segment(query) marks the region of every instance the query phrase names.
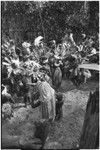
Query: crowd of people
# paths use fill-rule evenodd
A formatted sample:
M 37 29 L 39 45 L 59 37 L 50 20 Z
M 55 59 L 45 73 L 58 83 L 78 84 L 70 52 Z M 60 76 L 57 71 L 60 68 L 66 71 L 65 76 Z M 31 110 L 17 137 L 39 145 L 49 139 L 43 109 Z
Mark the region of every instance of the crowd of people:
M 83 36 L 83 40 L 80 44 L 76 44 L 74 40 L 73 35 L 72 33 L 68 33 L 64 38 L 62 43 L 57 45 L 55 40 L 52 40 L 50 47 L 47 46 L 43 41 L 43 37 L 41 36 L 35 39 L 33 44 L 31 44 L 27 42 L 23 42 L 22 44 L 22 48 L 21 49 L 15 46 L 14 41 L 10 39 L 10 43 L 11 44 L 7 43 L 2 46 L 3 51 L 2 52 L 2 60 L 7 62 L 3 62 L 3 67 L 6 66 L 9 61 L 9 60 L 13 62 L 13 70 L 15 66 L 14 65 L 15 61 L 18 67 L 21 64 L 23 64 L 24 70 L 24 74 L 17 72 L 22 75 L 18 81 L 16 79 L 16 84 L 19 84 L 20 89 L 23 89 L 24 97 L 24 101 L 27 107 L 27 100 L 31 103 L 33 107 L 39 103 L 40 107 L 41 114 L 42 119 L 48 119 L 53 121 L 56 119 L 54 118 L 59 118 L 62 114 L 63 94 L 59 92 L 59 89 L 61 85 L 62 81 L 63 78 L 67 78 L 72 81 L 74 85 L 79 86 L 81 82 L 82 83 L 86 83 L 87 79 L 91 77 L 91 72 L 87 69 L 78 68 L 78 65 L 84 63 L 90 63 L 92 57 L 93 62 L 98 63 L 98 52 L 97 52 L 95 47 L 92 46 L 94 43 L 92 38 L 87 39 L 85 33 Z M 33 87 L 38 90 L 36 98 L 38 101 L 33 100 L 35 99 L 34 95 L 32 98 L 32 93 Z M 10 71 L 10 75 L 9 73 L 9 69 L 7 68 L 8 70 L 6 78 L 8 78 L 8 73 L 9 74 L 10 84 L 11 82 L 15 82 L 11 80 L 11 78 L 14 74 L 14 72 Z M 4 79 L 2 84 L 5 84 L 4 88 L 7 85 L 4 83 Z M 10 51 L 5 47 L 9 47 Z M 21 90 L 19 90 L 19 91 L 21 95 Z M 27 71 L 27 67 L 28 65 L 28 69 Z M 2 93 L 2 95 L 6 95 L 4 94 Z M 15 77 L 18 78 L 18 76 Z M 7 94 L 7 89 L 6 92 Z

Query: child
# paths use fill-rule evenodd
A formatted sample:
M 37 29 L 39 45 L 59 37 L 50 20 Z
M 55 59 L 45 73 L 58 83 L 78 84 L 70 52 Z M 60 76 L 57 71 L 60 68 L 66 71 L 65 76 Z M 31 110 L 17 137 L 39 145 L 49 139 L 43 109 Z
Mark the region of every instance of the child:
M 62 112 L 63 98 L 63 94 L 59 92 L 57 93 L 56 94 L 56 101 L 57 99 L 56 104 L 56 120 L 58 120 L 63 116 Z

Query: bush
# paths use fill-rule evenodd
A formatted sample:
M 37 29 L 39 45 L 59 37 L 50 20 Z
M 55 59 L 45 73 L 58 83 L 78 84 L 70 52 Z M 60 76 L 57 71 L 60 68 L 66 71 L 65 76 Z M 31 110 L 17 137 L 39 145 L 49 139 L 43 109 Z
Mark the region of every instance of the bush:
M 12 116 L 12 107 L 10 103 L 5 103 L 4 105 L 3 103 L 2 110 L 2 117 L 4 118 L 8 118 Z

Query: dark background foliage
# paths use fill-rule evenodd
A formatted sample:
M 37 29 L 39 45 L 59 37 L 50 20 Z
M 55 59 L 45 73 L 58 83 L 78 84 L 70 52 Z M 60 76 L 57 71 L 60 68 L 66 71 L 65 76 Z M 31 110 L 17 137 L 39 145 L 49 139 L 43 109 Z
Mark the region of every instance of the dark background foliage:
M 71 29 L 74 34 L 76 42 L 80 37 L 80 33 L 85 33 L 91 35 L 95 34 L 99 32 L 99 1 L 47 1 L 49 2 L 43 1 L 40 2 L 36 1 L 4 1 L 6 2 L 1 2 L 1 7 L 2 13 L 1 17 L 2 21 L 2 40 L 5 36 L 9 36 L 11 38 L 15 39 L 16 43 L 20 43 L 23 41 L 28 40 L 32 42 L 33 42 L 35 37 L 36 38 L 39 34 L 40 35 L 44 36 L 46 43 L 50 40 L 54 39 L 59 43 L 61 42 L 62 38 L 65 34 L 66 32 L 66 28 Z

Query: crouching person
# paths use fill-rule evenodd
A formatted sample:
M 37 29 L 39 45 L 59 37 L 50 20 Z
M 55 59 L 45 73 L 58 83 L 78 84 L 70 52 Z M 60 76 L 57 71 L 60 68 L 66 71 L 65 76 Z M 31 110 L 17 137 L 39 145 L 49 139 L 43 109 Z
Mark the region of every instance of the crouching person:
M 63 116 L 62 106 L 64 102 L 63 99 L 63 94 L 59 92 L 57 93 L 56 94 L 56 120 L 58 120 L 62 118 Z
M 45 143 L 49 138 L 50 124 L 48 121 L 43 119 L 42 121 L 42 119 L 39 121 L 37 121 L 34 123 L 36 128 L 35 135 L 35 137 L 40 139 L 42 143 L 42 150 L 43 148 Z

